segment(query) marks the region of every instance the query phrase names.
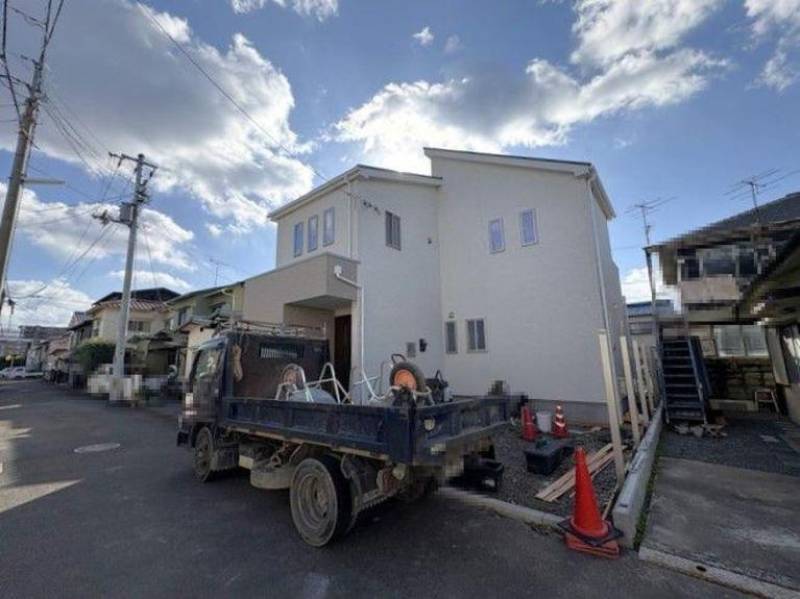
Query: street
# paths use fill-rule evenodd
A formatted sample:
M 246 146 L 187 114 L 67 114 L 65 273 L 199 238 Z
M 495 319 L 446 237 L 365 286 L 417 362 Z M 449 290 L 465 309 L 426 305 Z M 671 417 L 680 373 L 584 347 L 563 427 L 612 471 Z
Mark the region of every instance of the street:
M 0 383 L 0 597 L 184 597 L 218 596 L 325 597 L 415 597 L 560 596 L 700 597 L 739 596 L 730 590 L 642 563 L 630 552 L 614 562 L 568 552 L 559 536 L 542 534 L 516 522 L 436 497 L 416 505 L 386 505 L 343 540 L 325 549 L 312 549 L 299 539 L 292 524 L 287 492 L 264 492 L 251 487 L 246 476 L 232 475 L 205 485 L 193 479 L 189 453 L 175 446 L 175 426 L 168 417 L 146 409 L 110 408 L 102 401 L 36 381 Z M 74 452 L 75 448 L 107 443 L 120 444 L 104 451 Z

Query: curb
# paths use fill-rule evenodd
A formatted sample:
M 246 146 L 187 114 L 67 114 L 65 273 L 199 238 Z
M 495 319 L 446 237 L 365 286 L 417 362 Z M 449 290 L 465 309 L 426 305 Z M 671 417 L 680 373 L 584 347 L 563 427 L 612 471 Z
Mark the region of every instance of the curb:
M 563 521 L 564 517 L 514 504 L 493 498 L 480 495 L 452 487 L 446 486 L 437 491 L 440 496 L 455 500 L 467 505 L 491 511 L 501 516 L 529 525 L 542 527 L 555 528 L 559 522 Z
M 647 489 L 655 460 L 655 456 L 663 424 L 663 406 L 659 406 L 651 421 L 650 425 L 635 454 L 617 500 L 612 511 L 614 525 L 623 532 L 623 537 L 619 540 L 621 544 L 629 548 L 633 547 L 637 532 L 637 528 L 647 493 Z
M 642 547 L 639 552 L 639 558 L 644 561 L 718 584 L 731 588 L 763 597 L 779 599 L 800 599 L 800 591 L 794 590 L 725 569 L 693 561 L 654 549 Z

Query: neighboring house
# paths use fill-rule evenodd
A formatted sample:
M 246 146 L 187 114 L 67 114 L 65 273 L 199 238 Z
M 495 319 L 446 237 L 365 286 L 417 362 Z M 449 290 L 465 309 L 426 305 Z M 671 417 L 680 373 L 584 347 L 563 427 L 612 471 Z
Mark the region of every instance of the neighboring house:
M 269 215 L 278 226 L 276 269 L 244 281 L 243 318 L 251 320 L 323 327 L 331 341 L 332 357 L 339 378 L 356 390 L 359 372 L 349 381 L 351 372 L 363 362 L 367 374 L 377 377 L 393 353 L 403 353 L 418 364 L 429 377 L 440 369 L 458 395 L 483 395 L 500 380 L 509 391 L 526 393 L 543 405 L 568 402 L 567 413 L 578 419 L 601 421 L 607 418 L 597 329 L 610 329 L 618 364 L 618 339 L 624 328 L 625 311 L 617 269 L 611 257 L 607 223 L 615 214 L 594 167 L 588 163 L 433 149 L 424 150 L 432 163 L 432 175 L 411 174 L 358 165 Z
M 777 256 L 745 290 L 736 308 L 740 317 L 756 319 L 766 330 L 767 344 L 777 387 L 784 401 L 788 414 L 794 422 L 800 423 L 800 231 L 785 243 Z
M 27 371 L 43 371 L 46 363 L 48 346 L 51 339 L 62 337 L 67 333 L 67 329 L 62 327 L 26 326 L 20 326 L 20 334 L 31 341 L 26 353 L 25 367 Z
M 651 347 L 655 345 L 653 335 L 653 309 L 651 301 L 632 302 L 626 305 L 626 312 L 628 323 L 630 333 L 633 339 L 636 339 L 641 347 Z M 672 300 L 666 299 L 656 299 L 656 312 L 659 318 L 663 319 L 674 315 L 675 312 Z
M 86 312 L 79 312 L 75 311 L 73 314 L 67 327 L 70 337 L 70 350 L 74 349 L 84 341 L 91 338 L 93 327 L 93 322 Z
M 44 363 L 42 369 L 47 375 L 49 380 L 60 382 L 65 377 L 68 370 L 68 357 L 70 349 L 71 338 L 71 334 L 69 333 L 49 340 L 47 344 Z
M 237 282 L 229 285 L 219 286 L 190 292 L 174 298 L 167 302 L 169 310 L 169 330 L 186 335 L 186 346 L 179 352 L 176 366 L 180 375 L 188 378 L 197 347 L 212 336 L 218 323 L 241 317 L 244 294 L 244 282 Z
M 664 284 L 677 287 L 682 313 L 673 319 L 662 319 L 665 334 L 688 332 L 700 338 L 712 381 L 712 395 L 719 398 L 752 401 L 756 388 L 774 387 L 775 383 L 769 358 L 764 328 L 758 325 L 756 316 L 736 310 L 744 291 L 757 277 L 763 274 L 791 237 L 800 230 L 800 193 L 792 193 L 782 198 L 648 248 L 650 252 L 658 255 Z
M 131 298 L 128 325 L 128 338 L 138 335 L 145 335 L 154 334 L 168 327 L 169 311 L 166 302 L 178 296 L 175 292 L 165 288 L 155 288 L 131 291 Z M 86 314 L 92 321 L 92 328 L 91 337 L 112 342 L 116 341 L 122 294 L 118 292 L 113 292 L 95 301 Z

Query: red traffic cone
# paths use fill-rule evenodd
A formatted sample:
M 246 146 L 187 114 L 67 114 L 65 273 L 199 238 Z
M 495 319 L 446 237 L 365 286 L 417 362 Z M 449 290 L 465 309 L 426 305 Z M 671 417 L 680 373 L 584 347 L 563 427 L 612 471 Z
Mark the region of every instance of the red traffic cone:
M 575 500 L 572 517 L 559 524 L 565 532 L 565 540 L 568 547 L 575 550 L 603 557 L 615 558 L 619 556 L 620 549 L 616 539 L 622 534 L 608 522 L 602 519 L 586 460 L 585 451 L 582 447 L 575 448 Z
M 521 410 L 522 430 L 522 436 L 525 441 L 534 441 L 538 433 L 531 414 L 530 409 L 526 406 L 522 406 Z
M 569 433 L 561 405 L 556 406 L 555 418 L 552 433 L 553 436 L 557 438 L 565 438 L 569 436 Z

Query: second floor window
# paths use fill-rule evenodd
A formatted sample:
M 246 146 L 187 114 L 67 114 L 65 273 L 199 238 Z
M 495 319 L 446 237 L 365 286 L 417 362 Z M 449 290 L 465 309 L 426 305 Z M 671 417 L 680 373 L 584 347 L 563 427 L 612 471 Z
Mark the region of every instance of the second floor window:
M 308 219 L 308 252 L 311 252 L 317 249 L 318 245 L 318 216 L 314 215 Z
M 533 209 L 523 211 L 520 215 L 520 240 L 522 246 L 535 245 L 538 240 L 537 235 L 535 213 Z
M 468 350 L 471 352 L 481 352 L 486 351 L 486 346 L 485 323 L 484 319 L 472 319 L 466 321 L 468 341 Z
M 490 249 L 491 253 L 496 253 L 504 251 L 505 247 L 503 224 L 502 219 L 495 219 L 489 222 L 489 235 Z
M 323 245 L 326 246 L 333 244 L 335 240 L 335 209 L 332 207 L 324 211 L 323 216 Z
M 303 223 L 301 222 L 295 224 L 294 229 L 294 251 L 293 253 L 295 257 L 302 255 L 303 251 Z
M 456 321 L 447 321 L 445 324 L 445 330 L 446 352 L 452 354 L 457 353 L 457 338 Z
M 150 322 L 146 321 L 130 320 L 128 323 L 128 332 L 133 333 L 150 332 Z
M 400 217 L 386 210 L 385 215 L 386 241 L 387 246 L 401 251 L 401 224 Z

